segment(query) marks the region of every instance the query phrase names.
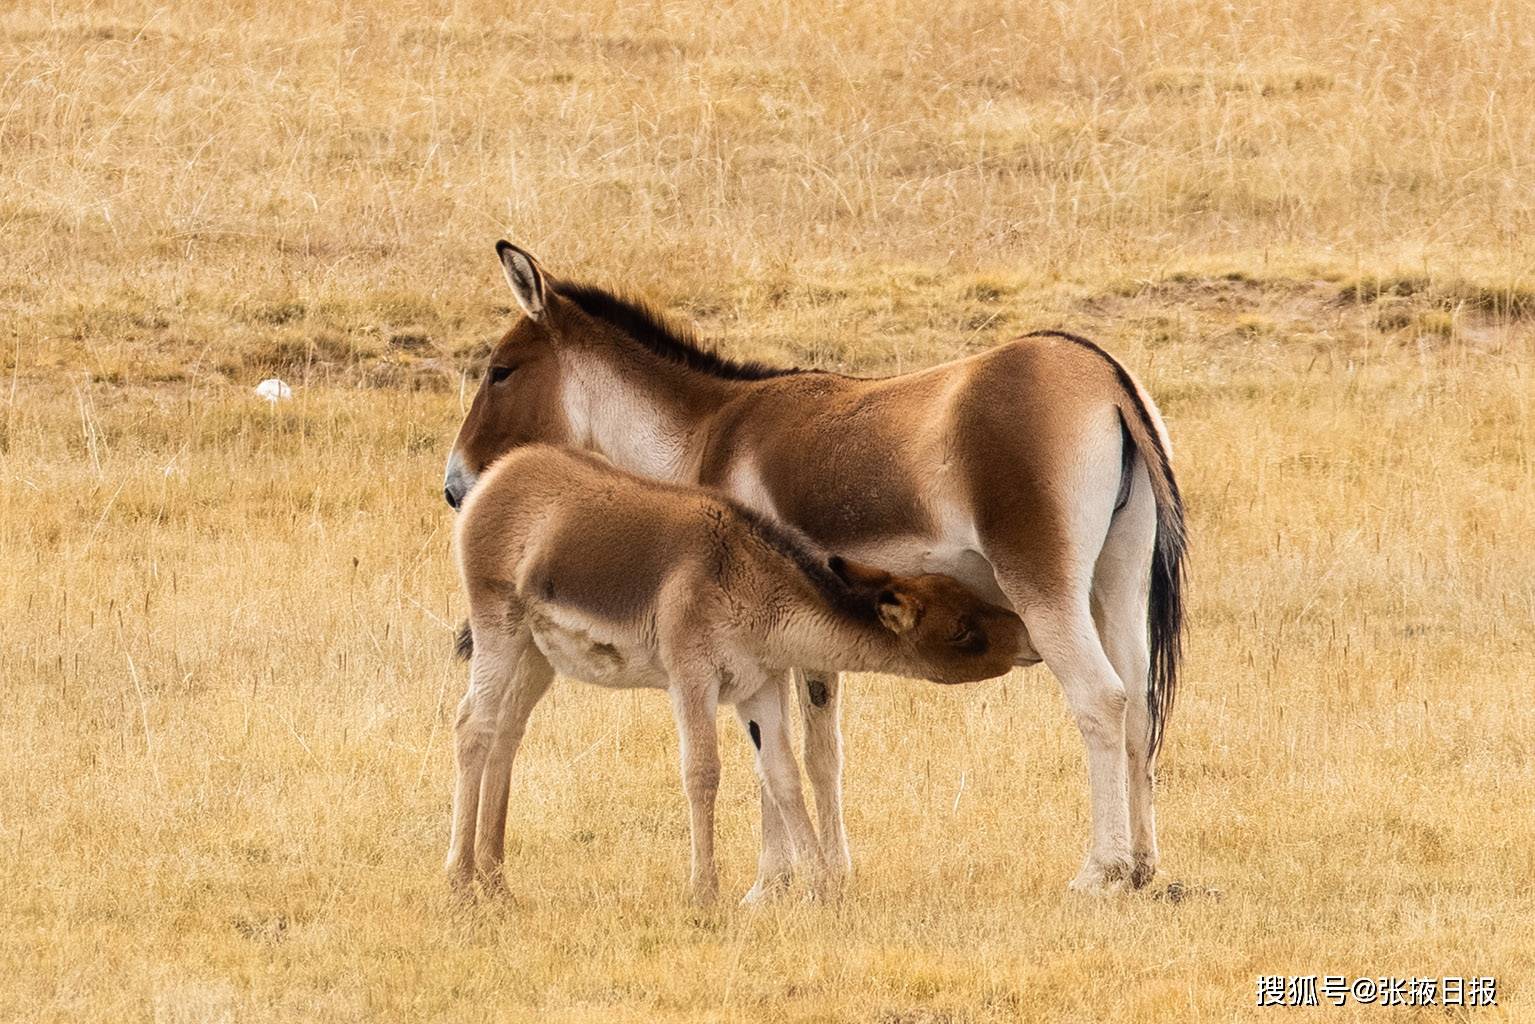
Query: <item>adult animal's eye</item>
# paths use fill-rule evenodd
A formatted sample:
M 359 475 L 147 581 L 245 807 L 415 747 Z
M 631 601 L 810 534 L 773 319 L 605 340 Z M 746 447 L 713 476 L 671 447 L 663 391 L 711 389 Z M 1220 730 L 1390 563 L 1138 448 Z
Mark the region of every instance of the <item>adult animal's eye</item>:
M 514 367 L 504 366 L 492 366 L 489 371 L 489 377 L 491 384 L 499 384 L 507 380 L 513 371 Z

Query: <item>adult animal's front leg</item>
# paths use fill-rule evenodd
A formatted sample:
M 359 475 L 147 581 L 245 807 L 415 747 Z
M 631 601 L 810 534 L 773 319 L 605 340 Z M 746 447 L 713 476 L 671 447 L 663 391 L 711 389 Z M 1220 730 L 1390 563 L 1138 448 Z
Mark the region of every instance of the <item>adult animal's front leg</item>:
M 769 899 L 787 890 L 793 876 L 793 870 L 789 838 L 782 815 L 767 787 L 758 780 L 761 811 L 761 844 L 756 881 L 743 898 L 743 903 L 754 903 Z M 794 686 L 793 672 L 773 679 L 768 683 L 776 689 L 780 704 L 798 703 L 797 690 Z

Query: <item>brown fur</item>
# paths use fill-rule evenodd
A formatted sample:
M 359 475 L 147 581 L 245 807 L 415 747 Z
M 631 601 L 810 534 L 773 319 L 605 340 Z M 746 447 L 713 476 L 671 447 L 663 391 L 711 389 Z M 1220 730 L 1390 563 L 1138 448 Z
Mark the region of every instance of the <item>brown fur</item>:
M 654 478 L 719 487 L 753 509 L 792 524 L 820 544 L 901 573 L 942 572 L 1021 614 L 1032 640 L 1019 663 L 1044 659 L 1059 679 L 1088 746 L 1095 842 L 1077 882 L 1087 887 L 1149 879 L 1157 862 L 1151 792 L 1154 764 L 1177 686 L 1183 595 L 1183 514 L 1163 427 L 1149 399 L 1122 366 L 1089 341 L 1055 331 L 1025 336 L 974 356 L 900 376 L 876 379 L 746 366 L 709 352 L 650 312 L 588 286 L 549 284 L 532 257 L 502 242 L 502 263 L 526 313 L 493 351 L 491 364 L 520 367 L 504 380 L 482 384 L 455 444 L 447 481 L 448 500 L 459 501 L 486 465 L 521 443 L 556 440 L 599 452 L 621 466 Z M 837 680 L 826 678 L 824 705 L 805 699 L 810 770 L 818 800 L 833 809 L 822 825 L 840 833 Z
M 797 788 L 783 771 L 787 751 L 779 681 L 788 667 L 881 671 L 957 683 L 1003 675 L 1015 662 L 1024 642 L 1023 624 L 1012 611 L 989 604 L 944 575 L 901 577 L 825 553 L 792 528 L 776 523 L 719 494 L 645 480 L 584 452 L 533 444 L 506 455 L 481 481 L 461 515 L 457 533 L 459 563 L 470 605 L 475 664 L 458 725 L 459 773 L 449 867 L 457 880 L 496 870 L 505 816 L 505 781 L 522 727 L 554 669 L 607 686 L 653 686 L 668 690 L 678 711 L 695 832 L 695 893 L 712 896 L 712 793 L 718 769 L 710 731 L 717 702 L 741 706 L 778 812 L 796 833 L 796 845 L 824 875 L 823 859 Z

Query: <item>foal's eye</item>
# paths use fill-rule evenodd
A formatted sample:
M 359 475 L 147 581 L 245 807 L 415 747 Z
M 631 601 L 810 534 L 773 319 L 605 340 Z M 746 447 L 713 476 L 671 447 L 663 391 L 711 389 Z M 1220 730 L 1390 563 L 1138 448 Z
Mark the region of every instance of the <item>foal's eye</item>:
M 949 638 L 950 645 L 970 650 L 981 641 L 980 635 L 970 625 L 960 624 L 955 629 Z
M 505 381 L 510 376 L 513 371 L 513 367 L 503 366 L 495 366 L 490 368 L 489 373 L 489 379 L 492 385 L 499 384 Z

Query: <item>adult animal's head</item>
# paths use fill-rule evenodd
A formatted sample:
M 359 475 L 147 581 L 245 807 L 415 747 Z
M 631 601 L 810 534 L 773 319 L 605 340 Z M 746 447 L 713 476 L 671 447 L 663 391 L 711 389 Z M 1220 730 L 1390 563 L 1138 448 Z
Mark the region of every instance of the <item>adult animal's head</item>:
M 493 347 L 483 376 L 448 458 L 443 495 L 450 506 L 458 508 L 484 470 L 499 457 L 519 445 L 535 442 L 559 443 L 568 440 L 568 418 L 562 407 L 559 350 L 564 335 L 584 330 L 590 322 L 554 293 L 535 257 L 503 239 L 495 248 L 520 310 L 517 320 Z

